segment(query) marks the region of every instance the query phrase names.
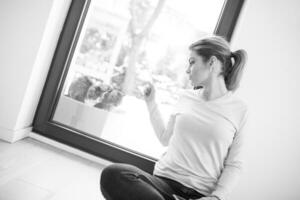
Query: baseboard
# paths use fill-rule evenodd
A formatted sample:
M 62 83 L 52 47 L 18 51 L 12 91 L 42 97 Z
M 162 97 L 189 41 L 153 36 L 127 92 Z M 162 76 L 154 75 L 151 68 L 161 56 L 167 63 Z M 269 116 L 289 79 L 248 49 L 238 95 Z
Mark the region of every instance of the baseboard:
M 67 145 L 56 141 L 41 135 L 33 132 L 30 132 L 29 137 L 39 141 L 50 145 L 63 150 L 70 153 L 89 160 L 100 164 L 106 166 L 110 164 L 112 164 L 113 163 L 109 161 L 93 155 L 80 150 Z
M 21 129 L 17 130 L 7 129 L 3 127 L 0 127 L 0 139 L 10 143 L 13 143 L 24 138 L 29 136 L 30 132 L 32 131 L 32 127 L 28 127 Z

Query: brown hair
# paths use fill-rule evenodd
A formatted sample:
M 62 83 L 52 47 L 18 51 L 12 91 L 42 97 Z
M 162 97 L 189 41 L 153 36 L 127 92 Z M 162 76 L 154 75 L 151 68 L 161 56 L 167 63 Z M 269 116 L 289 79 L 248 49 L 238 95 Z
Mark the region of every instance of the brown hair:
M 211 57 L 211 56 L 215 56 L 222 64 L 222 71 L 220 75 L 223 75 L 227 89 L 231 91 L 235 91 L 239 86 L 247 56 L 246 51 L 241 49 L 233 52 L 231 52 L 229 44 L 225 39 L 219 36 L 210 36 L 202 39 L 190 45 L 189 49 L 196 52 L 200 57 L 201 55 L 206 63 Z

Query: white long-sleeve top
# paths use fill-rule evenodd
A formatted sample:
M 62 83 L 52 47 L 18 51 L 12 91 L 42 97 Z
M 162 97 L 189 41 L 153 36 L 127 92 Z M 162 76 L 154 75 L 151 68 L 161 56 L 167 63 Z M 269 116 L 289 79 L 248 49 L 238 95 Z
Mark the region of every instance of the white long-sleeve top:
M 173 179 L 188 187 L 192 188 L 205 195 L 212 195 L 216 196 L 222 200 L 231 192 L 236 183 L 241 172 L 243 161 L 243 152 L 245 134 L 244 128 L 247 116 L 247 106 L 242 100 L 238 98 L 230 91 L 221 97 L 210 101 L 205 101 L 202 96 L 202 90 L 186 90 L 182 94 L 166 126 L 165 125 L 155 102 L 147 102 L 150 115 L 150 119 L 155 132 L 160 141 L 164 146 L 168 146 L 167 150 L 157 162 L 153 174 Z

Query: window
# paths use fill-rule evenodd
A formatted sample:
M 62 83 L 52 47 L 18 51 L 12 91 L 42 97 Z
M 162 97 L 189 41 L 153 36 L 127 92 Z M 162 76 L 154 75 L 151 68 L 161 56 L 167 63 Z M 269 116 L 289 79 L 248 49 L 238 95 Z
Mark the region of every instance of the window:
M 190 87 L 184 75 L 187 61 L 187 45 L 208 33 L 223 35 L 230 40 L 243 1 L 233 0 L 191 0 L 187 1 L 139 0 L 121 0 L 107 1 L 101 0 L 89 1 L 73 0 L 51 66 L 47 81 L 34 121 L 34 131 L 46 136 L 88 152 L 115 162 L 124 162 L 136 165 L 147 171 L 152 171 L 155 160 L 166 150 L 161 146 L 153 132 L 148 115 L 146 106 L 141 96 L 141 91 L 146 81 L 152 81 L 157 89 L 157 100 L 165 119 L 167 119 L 177 98 L 177 89 Z

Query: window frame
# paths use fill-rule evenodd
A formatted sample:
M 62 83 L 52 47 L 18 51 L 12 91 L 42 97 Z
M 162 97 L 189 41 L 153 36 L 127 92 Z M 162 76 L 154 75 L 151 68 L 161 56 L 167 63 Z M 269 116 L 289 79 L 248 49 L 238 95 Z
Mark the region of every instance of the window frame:
M 63 87 L 62 87 L 68 71 L 79 37 L 91 0 L 72 0 L 63 28 L 59 38 L 43 90 L 35 115 L 33 123 L 33 132 L 73 147 L 91 154 L 108 160 L 113 162 L 126 163 L 132 164 L 150 173 L 153 171 L 156 160 L 150 157 L 138 153 L 115 144 L 87 134 L 79 130 L 74 130 L 56 122 L 51 121 L 60 95 Z M 224 36 L 229 41 L 230 41 L 241 10 L 245 0 L 226 0 L 224 4 L 214 32 L 215 34 Z

